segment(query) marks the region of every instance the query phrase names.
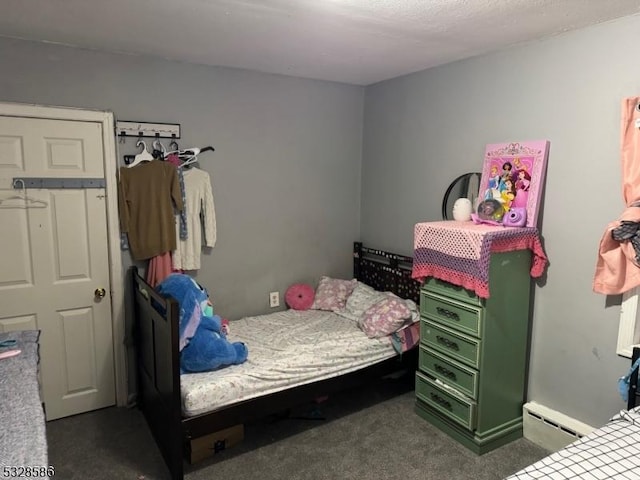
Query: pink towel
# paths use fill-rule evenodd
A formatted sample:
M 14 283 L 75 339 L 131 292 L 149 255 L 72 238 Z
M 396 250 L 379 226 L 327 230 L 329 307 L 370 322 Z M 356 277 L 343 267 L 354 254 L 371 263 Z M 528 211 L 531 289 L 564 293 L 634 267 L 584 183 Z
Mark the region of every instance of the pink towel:
M 621 135 L 621 156 L 624 200 L 627 207 L 616 221 L 609 223 L 600 242 L 593 287 L 594 292 L 605 294 L 621 294 L 640 285 L 640 269 L 635 260 L 635 250 L 629 241 L 620 242 L 613 239 L 611 231 L 620 226 L 621 221 L 640 222 L 640 208 L 630 206 L 640 200 L 640 111 L 637 107 L 640 103 L 640 97 L 631 97 L 622 100 Z

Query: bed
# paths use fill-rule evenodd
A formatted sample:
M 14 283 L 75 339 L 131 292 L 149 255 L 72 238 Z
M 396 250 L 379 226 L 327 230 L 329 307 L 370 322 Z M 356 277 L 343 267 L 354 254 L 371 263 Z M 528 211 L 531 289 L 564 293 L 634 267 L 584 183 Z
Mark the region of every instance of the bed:
M 175 300 L 161 296 L 132 267 L 131 272 L 138 361 L 138 403 L 174 480 L 183 479 L 183 457 L 189 442 L 211 433 L 286 410 L 340 390 L 357 387 L 387 374 L 409 369 L 415 371 L 417 364 L 417 349 L 412 348 L 400 355 L 389 337 L 369 339 L 358 327 L 356 322 L 329 312 L 305 311 L 289 311 L 232 321 L 230 340 L 245 341 L 249 347 L 249 359 L 246 364 L 230 366 L 214 372 L 180 375 L 178 321 L 179 306 Z M 420 284 L 411 278 L 413 258 L 363 246 L 359 241 L 353 245 L 353 278 L 381 292 L 388 291 L 418 304 Z M 296 349 L 308 363 L 280 364 L 275 370 L 285 370 L 294 376 L 285 381 L 272 370 L 263 368 L 284 349 L 275 335 L 257 344 L 256 325 L 261 338 L 265 331 L 277 331 L 291 318 L 295 320 Z M 316 355 L 318 345 L 337 344 L 337 350 Z M 325 331 L 314 329 L 313 325 L 321 325 Z
M 45 418 L 40 396 L 38 375 L 39 369 L 39 330 L 0 333 L 0 353 L 6 355 L 9 351 L 21 350 L 18 355 L 0 359 L 0 422 L 2 429 L 0 436 L 0 477 L 47 478 L 55 474 L 54 468 L 48 465 L 48 460 Z
M 528 480 L 539 479 L 558 480 L 579 479 L 588 480 L 594 479 L 630 480 L 640 478 L 640 411 L 638 391 L 638 367 L 631 373 L 627 409 L 621 411 L 603 426 L 556 452 L 510 476 L 505 480 Z M 640 348 L 635 347 L 633 353 L 633 363 L 640 355 Z

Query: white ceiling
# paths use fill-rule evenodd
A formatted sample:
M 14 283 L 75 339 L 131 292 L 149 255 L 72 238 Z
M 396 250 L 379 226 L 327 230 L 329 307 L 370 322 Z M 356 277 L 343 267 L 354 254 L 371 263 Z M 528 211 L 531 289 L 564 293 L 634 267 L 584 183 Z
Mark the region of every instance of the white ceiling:
M 105 51 L 150 55 L 192 63 L 243 68 L 265 72 L 365 85 L 457 60 L 640 12 L 640 0 L 2 0 L 0 12 L 0 36 L 52 42 Z

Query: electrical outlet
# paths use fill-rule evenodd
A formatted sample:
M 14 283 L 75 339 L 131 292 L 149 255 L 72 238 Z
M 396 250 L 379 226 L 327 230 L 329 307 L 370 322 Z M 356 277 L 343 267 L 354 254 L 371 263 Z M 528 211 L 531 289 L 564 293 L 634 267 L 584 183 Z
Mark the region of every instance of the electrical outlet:
M 279 292 L 275 291 L 277 292 L 270 292 L 269 297 L 270 307 L 273 308 L 277 307 L 280 305 L 279 296 Z

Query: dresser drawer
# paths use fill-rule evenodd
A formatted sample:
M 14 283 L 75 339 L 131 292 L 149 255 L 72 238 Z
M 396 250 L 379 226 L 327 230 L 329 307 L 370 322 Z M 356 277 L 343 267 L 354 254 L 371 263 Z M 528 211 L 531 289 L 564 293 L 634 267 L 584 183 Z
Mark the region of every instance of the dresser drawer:
M 420 305 L 422 315 L 427 317 L 431 320 L 472 335 L 479 336 L 480 332 L 480 324 L 482 316 L 482 311 L 480 307 L 476 307 L 465 303 L 445 298 L 427 291 L 422 290 Z
M 475 429 L 475 408 L 476 404 L 473 401 L 464 399 L 446 391 L 438 385 L 432 380 L 417 371 L 416 376 L 416 398 L 422 401 L 464 427 L 470 430 Z
M 419 369 L 436 378 L 437 378 L 459 390 L 463 393 L 477 400 L 478 372 L 454 361 L 451 359 L 428 348 L 421 345 L 419 355 Z
M 443 326 L 438 325 L 433 322 L 422 319 L 420 331 L 421 337 L 421 343 L 474 368 L 478 368 L 479 362 L 480 344 L 480 340 L 458 333 Z
M 432 277 L 428 277 L 424 283 L 422 288 L 432 292 L 479 306 L 482 306 L 482 299 L 475 294 L 475 292 L 466 289 L 460 286 L 454 285 L 448 282 Z

